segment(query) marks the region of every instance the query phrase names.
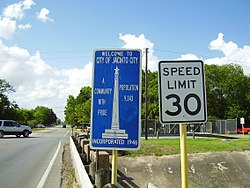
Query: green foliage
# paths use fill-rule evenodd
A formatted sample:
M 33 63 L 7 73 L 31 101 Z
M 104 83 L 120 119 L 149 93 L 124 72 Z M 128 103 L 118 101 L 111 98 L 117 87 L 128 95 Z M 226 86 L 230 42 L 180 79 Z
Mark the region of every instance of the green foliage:
M 63 123 L 62 120 L 61 121 L 58 117 L 56 120 L 56 124 L 58 125 Z
M 77 103 L 83 103 L 87 101 L 91 98 L 91 87 L 87 86 L 82 88 L 81 88 L 80 92 L 76 99 Z
M 247 97 L 250 92 L 249 81 L 249 77 L 244 74 L 242 68 L 238 65 L 228 64 L 230 65 L 217 66 L 219 65 L 206 65 L 206 89 L 207 97 L 208 115 L 223 119 L 226 118 L 235 118 L 243 116 L 246 117 L 250 109 L 249 106 L 249 101 Z
M 242 67 L 238 65 L 230 64 L 220 66 L 218 65 L 205 65 L 206 83 L 207 103 L 208 113 L 208 117 L 214 119 L 220 118 L 221 119 L 243 117 L 250 118 L 250 77 L 244 74 Z M 73 96 L 69 96 L 67 100 L 67 105 L 65 110 L 66 120 L 67 123 L 74 125 L 80 124 L 84 122 L 89 122 L 90 118 L 91 108 L 91 89 L 89 86 L 81 88 L 79 95 L 75 99 Z M 158 86 L 158 72 L 154 72 L 148 71 L 148 88 L 147 92 L 148 110 L 148 119 L 159 119 L 159 109 Z M 145 73 L 142 69 L 142 86 L 141 84 L 142 91 L 141 118 L 144 119 L 145 117 Z
M 12 88 L 14 87 L 10 85 L 6 80 L 2 79 L 0 79 L 0 93 L 1 95 L 7 93 L 11 92 L 15 92 L 14 88 Z
M 34 128 L 36 124 L 40 123 L 35 119 L 30 119 L 32 120 L 28 120 L 26 124 L 27 125 L 31 127 L 32 128 Z
M 52 109 L 50 109 L 46 107 L 41 106 L 37 106 L 35 109 L 35 111 L 34 116 L 38 123 L 46 125 L 50 125 L 56 122 L 57 118 L 55 114 Z
M 159 108 L 158 87 L 158 72 L 154 72 L 148 71 L 148 76 L 147 74 L 148 80 L 147 94 L 148 108 L 148 119 L 158 119 L 159 115 Z M 142 88 L 142 106 L 141 104 L 142 109 L 141 114 L 142 112 L 142 119 L 145 119 L 145 73 L 143 70 Z
M 16 115 L 16 111 L 14 110 L 18 109 L 18 106 L 15 101 L 11 102 L 8 97 L 7 94 L 13 92 L 15 92 L 14 88 L 5 80 L 4 79 L 0 79 L 0 119 L 10 119 L 14 117 L 15 119 Z
M 67 100 L 67 104 L 64 112 L 65 114 L 65 122 L 68 124 L 72 125 L 76 125 L 77 123 L 77 119 L 75 107 L 77 103 L 76 104 L 76 99 L 71 95 L 70 94 Z
M 78 119 L 77 123 L 82 124 L 80 123 L 88 122 L 90 121 L 91 107 L 91 101 L 89 98 L 88 100 L 82 103 L 76 105 L 76 115 L 78 118 Z
M 24 124 L 28 124 L 28 122 L 29 122 L 35 118 L 34 113 L 36 112 L 33 110 L 21 109 L 17 109 L 17 119 L 16 119 L 19 123 Z
M 65 119 L 66 123 L 67 123 L 74 126 L 85 123 L 90 121 L 91 109 L 91 87 L 88 86 L 86 87 L 81 88 L 79 95 L 75 98 L 71 95 L 69 96 L 67 100 L 67 104 L 64 113 L 65 111 Z
M 151 119 L 158 119 L 159 115 L 159 106 L 158 89 L 158 72 L 149 72 L 148 75 L 148 118 Z
M 22 124 L 26 124 L 30 126 L 30 127 L 34 127 L 37 124 L 43 124 L 47 126 L 53 124 L 57 122 L 58 120 L 55 113 L 54 113 L 52 109 L 46 107 L 40 106 L 38 106 L 34 109 L 29 110 L 27 109 L 17 109 L 16 112 L 16 116 L 15 120 Z

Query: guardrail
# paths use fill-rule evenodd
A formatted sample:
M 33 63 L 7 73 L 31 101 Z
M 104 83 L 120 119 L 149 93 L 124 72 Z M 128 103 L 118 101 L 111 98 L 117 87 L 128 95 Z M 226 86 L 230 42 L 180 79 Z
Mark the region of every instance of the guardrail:
M 89 178 L 88 173 L 87 173 L 83 164 L 80 157 L 76 147 L 72 138 L 71 136 L 70 138 L 70 145 L 72 157 L 73 159 L 73 163 L 75 168 L 78 181 L 81 187 L 85 188 L 89 188 L 93 187 L 91 180 Z
M 110 184 L 111 178 L 110 168 L 109 157 L 109 153 L 105 151 L 96 150 L 92 150 L 89 145 L 89 140 L 88 140 L 86 135 L 82 135 L 77 132 L 75 132 L 75 133 L 71 138 L 72 148 L 75 148 L 75 152 L 77 152 L 77 154 L 74 153 L 73 155 L 77 155 L 78 161 L 75 162 L 77 163 L 81 163 L 81 168 L 85 168 L 84 171 L 84 176 L 86 180 L 87 175 L 88 177 L 88 181 L 92 182 L 93 186 L 97 188 L 102 188 L 106 186 L 110 186 L 114 187 L 115 186 Z M 118 184 L 117 187 L 123 187 Z M 82 172 L 78 172 L 78 174 L 82 174 Z M 86 188 L 89 185 L 85 185 Z M 85 184 L 85 180 L 83 181 Z M 76 170 L 78 170 L 77 167 Z M 81 181 L 81 179 L 78 180 Z

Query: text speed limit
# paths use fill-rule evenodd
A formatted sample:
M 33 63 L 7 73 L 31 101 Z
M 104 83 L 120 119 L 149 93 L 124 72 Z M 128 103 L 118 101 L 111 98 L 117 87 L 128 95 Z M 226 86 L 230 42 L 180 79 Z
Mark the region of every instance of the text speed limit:
M 206 109 L 205 79 L 204 78 L 204 66 L 202 61 L 161 61 L 159 64 L 159 93 L 160 119 L 161 123 L 180 123 L 201 122 L 205 122 L 207 118 Z

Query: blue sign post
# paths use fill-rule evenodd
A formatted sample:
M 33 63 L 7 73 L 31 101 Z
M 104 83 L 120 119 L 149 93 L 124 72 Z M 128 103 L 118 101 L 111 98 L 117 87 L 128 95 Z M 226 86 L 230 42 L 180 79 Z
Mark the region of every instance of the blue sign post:
M 94 65 L 93 74 L 92 95 L 91 134 L 90 147 L 94 149 L 105 149 L 109 150 L 113 149 L 122 150 L 135 150 L 140 148 L 141 110 L 141 51 L 133 49 L 103 49 L 94 51 Z

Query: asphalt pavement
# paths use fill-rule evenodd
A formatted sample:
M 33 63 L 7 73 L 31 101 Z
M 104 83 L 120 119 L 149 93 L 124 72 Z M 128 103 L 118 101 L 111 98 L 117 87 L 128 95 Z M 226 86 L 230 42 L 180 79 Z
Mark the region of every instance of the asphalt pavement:
M 54 187 L 52 188 L 60 187 L 61 177 L 61 169 L 62 159 L 63 145 L 69 142 L 70 132 L 66 129 L 59 127 L 57 128 L 47 128 L 44 130 L 32 133 L 29 138 L 24 138 L 22 137 L 18 138 L 14 136 L 6 136 L 2 139 L 0 139 L 0 187 L 9 188 L 28 188 L 49 188 Z

